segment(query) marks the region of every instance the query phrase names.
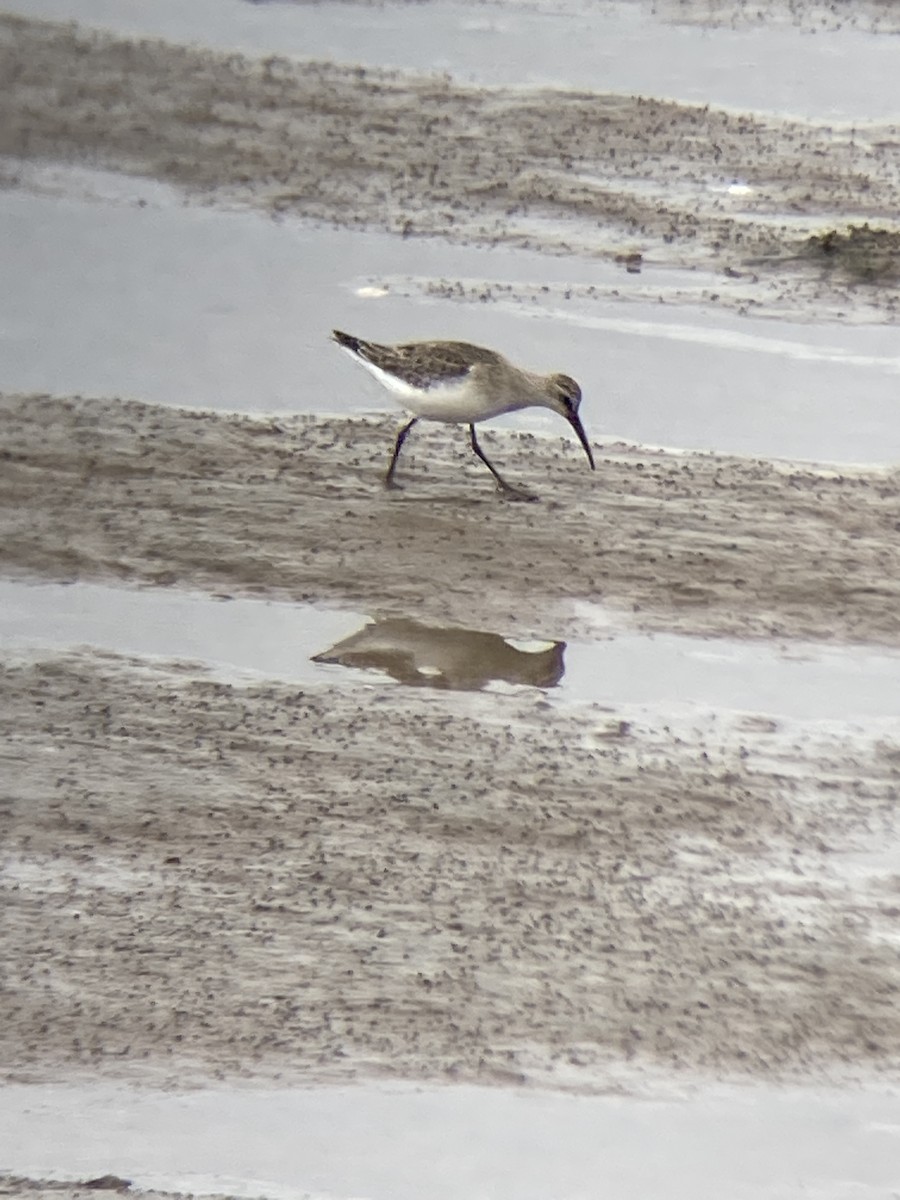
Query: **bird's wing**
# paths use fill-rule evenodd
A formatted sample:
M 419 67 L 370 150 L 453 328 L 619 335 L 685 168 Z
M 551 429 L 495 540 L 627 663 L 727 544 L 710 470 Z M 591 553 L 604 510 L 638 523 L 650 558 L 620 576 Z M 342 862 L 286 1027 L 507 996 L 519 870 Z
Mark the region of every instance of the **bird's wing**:
M 470 344 L 458 342 L 421 342 L 391 347 L 370 347 L 378 353 L 364 353 L 372 364 L 396 376 L 412 387 L 426 389 L 449 385 L 455 382 L 460 382 L 483 363 L 494 362 L 497 357 L 494 352 Z

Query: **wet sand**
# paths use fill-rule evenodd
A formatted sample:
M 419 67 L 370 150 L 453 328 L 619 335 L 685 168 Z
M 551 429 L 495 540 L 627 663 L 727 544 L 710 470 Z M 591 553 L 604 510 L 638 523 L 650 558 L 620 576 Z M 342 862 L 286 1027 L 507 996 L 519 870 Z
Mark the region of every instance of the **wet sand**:
M 900 292 L 897 262 L 900 186 L 895 167 L 898 126 L 886 123 L 840 128 L 644 98 L 565 91 L 465 87 L 445 78 L 322 63 L 298 64 L 274 56 L 261 61 L 5 17 L 0 20 L 2 72 L 13 83 L 0 94 L 0 153 L 20 159 L 49 158 L 101 166 L 176 183 L 204 202 L 248 205 L 273 213 L 485 244 L 505 243 L 545 251 L 705 268 L 723 282 L 704 290 L 702 301 L 743 311 L 895 320 Z
M 895 1069 L 900 1045 L 894 950 L 878 930 L 898 909 L 889 869 L 849 888 L 831 869 L 848 849 L 892 834 L 899 769 L 894 724 L 777 723 L 764 715 L 641 718 L 627 709 L 551 705 L 539 691 L 478 697 L 391 688 L 232 686 L 114 656 L 75 654 L 7 661 L 3 691 L 7 776 L 18 783 L 10 803 L 6 908 L 15 952 L 0 1059 L 10 1080 L 98 1067 L 117 1075 L 154 1067 L 170 1082 L 262 1071 L 322 1080 L 373 1073 L 598 1088 L 617 1061 L 756 1077 Z M 107 579 L 315 599 L 535 635 L 547 624 L 585 634 L 594 602 L 631 627 L 898 642 L 895 483 L 881 471 L 844 474 L 704 456 L 601 452 L 594 477 L 568 442 L 497 432 L 489 443 L 512 475 L 544 493 L 540 505 L 504 502 L 449 432 L 424 434 L 404 466 L 405 493 L 385 494 L 378 483 L 393 425 L 367 419 L 274 421 L 111 402 L 7 397 L 4 404 L 3 571 L 59 579 Z
M 35 397 L 3 398 L 2 561 L 4 571 L 56 579 L 114 580 L 326 602 L 361 611 L 525 636 L 587 638 L 598 623 L 640 630 L 900 644 L 900 545 L 897 538 L 897 471 L 823 468 L 611 445 L 597 447 L 597 471 L 592 474 L 576 441 L 492 429 L 484 434 L 485 448 L 512 480 L 542 496 L 538 505 L 504 502 L 460 431 L 418 427 L 403 454 L 399 493 L 384 492 L 381 482 L 397 427 L 396 419 L 265 418 L 163 409 L 131 402 Z
M 127 1193 L 131 1182 L 116 1176 L 97 1177 L 77 1183 L 49 1180 L 37 1180 L 10 1174 L 0 1174 L 0 1195 L 10 1197 L 27 1196 L 34 1200 L 95 1200 L 99 1196 Z M 158 1200 L 172 1194 L 142 1188 L 140 1193 L 144 1200 Z
M 4 675 L 5 773 L 18 787 L 7 803 L 6 936 L 11 947 L 0 1052 L 7 1081 L 101 1074 L 176 1084 L 259 1075 L 306 1082 L 377 1075 L 605 1090 L 628 1063 L 632 1083 L 663 1068 L 727 1078 L 837 1080 L 896 1075 L 900 1052 L 894 927 L 899 901 L 889 862 L 859 870 L 854 853 L 877 850 L 894 833 L 899 753 L 888 724 L 861 731 L 747 716 L 645 719 L 595 706 L 554 706 L 534 692 L 500 697 L 396 689 L 236 687 L 109 656 L 73 654 L 5 664 Z
M 655 11 L 668 19 L 702 26 L 739 28 L 743 26 L 774 23 L 787 24 L 811 31 L 835 30 L 861 28 L 884 33 L 900 33 L 900 20 L 895 6 L 888 0 L 864 0 L 848 9 L 829 7 L 806 0 L 706 0 L 699 4 L 694 0 L 657 0 Z
M 40 1180 L 17 1175 L 0 1173 L 0 1197 L 26 1197 L 30 1200 L 95 1200 L 118 1195 L 138 1195 L 144 1200 L 185 1200 L 184 1193 L 141 1187 L 132 1192 L 130 1180 L 110 1174 L 76 1182 L 46 1179 Z M 203 1195 L 209 1200 L 235 1200 L 235 1197 L 204 1191 Z

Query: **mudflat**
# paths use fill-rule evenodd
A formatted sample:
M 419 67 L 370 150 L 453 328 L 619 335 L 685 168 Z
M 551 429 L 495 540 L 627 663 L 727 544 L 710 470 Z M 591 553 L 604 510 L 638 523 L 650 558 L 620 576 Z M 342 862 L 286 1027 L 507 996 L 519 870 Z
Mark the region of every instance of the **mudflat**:
M 325 602 L 373 613 L 545 638 L 590 636 L 600 605 L 605 619 L 629 629 L 900 644 L 900 561 L 896 469 L 842 469 L 699 454 L 655 452 L 621 445 L 597 447 L 597 472 L 590 473 L 578 442 L 496 430 L 484 434 L 484 445 L 509 478 L 542 496 L 538 505 L 503 501 L 460 430 L 419 426 L 405 451 L 399 478 L 405 490 L 390 494 L 380 486 L 398 423 L 390 418 L 263 418 L 170 409 L 117 401 L 9 395 L 1 401 L 4 467 L 0 488 L 3 570 L 55 579 L 115 580 Z
M 48 159 L 84 163 L 164 180 L 207 203 L 248 205 L 266 212 L 481 244 L 505 243 L 555 253 L 698 268 L 710 273 L 700 289 L 689 278 L 665 297 L 732 307 L 741 312 L 893 322 L 899 309 L 900 184 L 895 167 L 900 128 L 888 122 L 845 128 L 641 97 L 569 91 L 465 86 L 451 79 L 329 63 L 299 63 L 274 56 L 256 59 L 0 16 L 0 71 L 7 83 L 0 98 L 0 154 L 11 157 L 4 180 L 17 183 L 16 161 Z M 715 182 L 742 180 L 737 200 Z
M 371 683 L 223 683 L 197 665 L 77 649 L 4 651 L 2 670 L 4 985 L 0 1069 L 6 1082 L 111 1078 L 170 1086 L 260 1078 L 309 1083 L 384 1077 L 601 1091 L 665 1079 L 895 1081 L 900 1058 L 896 923 L 900 910 L 896 854 L 900 737 L 896 720 L 797 721 L 762 712 L 564 703 L 538 688 L 459 692 Z M 98 582 L 321 603 L 386 618 L 550 640 L 621 631 L 900 647 L 899 471 L 784 462 L 595 442 L 596 474 L 574 440 L 489 429 L 482 443 L 509 479 L 541 495 L 536 505 L 504 502 L 459 430 L 418 427 L 403 456 L 397 494 L 380 486 L 398 423 L 393 418 L 255 417 L 154 407 L 133 399 L 0 395 L 0 566 L 6 578 Z M 645 261 L 686 270 L 653 299 L 729 306 L 743 313 L 893 323 L 898 310 L 896 124 L 841 128 L 637 97 L 465 86 L 452 80 L 334 64 L 257 60 L 0 16 L 0 183 L 28 188 L 28 165 L 52 160 L 167 180 L 191 203 L 250 206 L 264 214 L 619 261 L 635 274 Z M 3 1176 L 0 1194 L 63 1200 L 126 1186 L 117 1178 L 67 1185 Z M 424 294 L 485 303 L 490 283 L 431 280 Z M 738 206 L 709 180 L 744 180 Z
M 18 782 L 5 807 L 6 1016 L 0 1038 L 7 1081 L 96 1073 L 179 1084 L 252 1075 L 311 1081 L 378 1075 L 546 1085 L 589 1090 L 608 1087 L 627 1062 L 632 1082 L 661 1069 L 702 1070 L 716 1077 L 837 1079 L 896 1073 L 900 1045 L 894 929 L 898 908 L 897 880 L 887 870 L 853 878 L 853 855 L 894 831 L 900 750 L 884 729 L 865 736 L 747 716 L 631 721 L 626 713 L 524 697 L 415 692 L 382 684 L 358 690 L 226 685 L 133 661 L 74 654 L 45 661 L 6 662 L 3 674 L 4 774 Z
M 636 1066 L 704 1069 L 720 1076 L 895 1070 L 900 1043 L 894 951 L 882 931 L 897 912 L 896 880 L 877 872 L 851 887 L 841 875 L 845 855 L 893 829 L 900 756 L 890 725 L 863 731 L 744 715 L 635 718 L 625 710 L 557 705 L 536 692 L 478 696 L 392 687 L 238 686 L 198 679 L 190 667 L 83 654 L 7 660 L 2 691 L 7 797 L 7 1016 L 0 1039 L 6 1079 L 39 1078 L 48 1070 L 159 1071 L 171 1081 L 259 1071 L 321 1079 L 375 1072 L 595 1088 L 622 1058 Z M 2 537 L 5 573 L 261 592 L 524 633 L 583 632 L 589 606 L 600 602 L 632 627 L 898 642 L 895 485 L 883 472 L 840 473 L 703 456 L 602 452 L 592 477 L 572 444 L 497 432 L 490 448 L 545 498 L 533 506 L 503 501 L 449 431 L 425 435 L 405 466 L 406 493 L 386 494 L 379 485 L 391 426 L 377 421 L 304 419 L 286 422 L 88 400 L 6 397 L 3 406 Z

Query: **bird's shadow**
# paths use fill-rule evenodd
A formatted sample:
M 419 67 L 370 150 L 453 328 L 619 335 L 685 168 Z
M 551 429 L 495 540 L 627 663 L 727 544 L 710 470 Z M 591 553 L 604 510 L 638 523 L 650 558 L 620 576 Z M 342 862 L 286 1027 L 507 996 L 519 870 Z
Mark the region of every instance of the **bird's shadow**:
M 540 502 L 540 497 L 536 496 L 529 499 L 525 498 L 506 497 L 501 494 L 482 496 L 436 495 L 418 495 L 404 496 L 395 494 L 385 498 L 392 504 L 439 505 L 472 508 L 498 505 L 518 508 L 530 503 Z
M 432 505 L 453 506 L 457 508 L 464 507 L 480 507 L 499 501 L 501 497 L 495 498 L 491 496 L 483 497 L 452 495 L 454 494 L 439 495 L 415 494 L 407 495 L 397 492 L 382 495 L 385 502 L 394 505 L 413 505 L 417 506 Z

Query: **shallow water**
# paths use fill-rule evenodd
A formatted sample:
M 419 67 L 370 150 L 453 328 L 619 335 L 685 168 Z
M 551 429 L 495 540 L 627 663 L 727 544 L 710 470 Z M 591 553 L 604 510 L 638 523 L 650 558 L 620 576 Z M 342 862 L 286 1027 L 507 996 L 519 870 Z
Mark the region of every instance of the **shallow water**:
M 263 600 L 211 598 L 197 593 L 77 584 L 29 584 L 0 581 L 0 649 L 63 650 L 78 646 L 163 660 L 184 660 L 227 680 L 270 679 L 290 683 L 362 683 L 392 678 L 406 685 L 472 690 L 525 686 L 541 687 L 561 702 L 590 702 L 667 711 L 690 707 L 756 712 L 793 718 L 848 721 L 895 717 L 900 710 L 900 654 L 873 647 L 829 647 L 616 632 L 590 642 L 523 643 L 489 631 L 431 628 L 411 619 L 371 621 L 360 614 Z
M 493 85 L 554 86 L 670 98 L 689 102 L 784 113 L 830 121 L 867 121 L 900 117 L 900 76 L 895 39 L 847 29 L 811 34 L 770 23 L 746 30 L 709 29 L 672 25 L 653 16 L 649 6 L 569 6 L 568 11 L 541 11 L 536 5 L 455 3 L 451 2 L 363 4 L 249 4 L 241 0 L 153 0 L 14 0 L 4 8 L 34 17 L 79 21 L 130 36 L 141 34 L 226 50 L 449 73 L 462 80 Z
M 259 215 L 174 206 L 172 193 L 155 183 L 53 169 L 43 180 L 108 198 L 104 201 L 0 191 L 0 390 L 132 397 L 156 403 L 257 412 L 348 412 L 392 406 L 383 390 L 328 343 L 328 332 L 335 324 L 383 341 L 443 336 L 492 344 L 526 366 L 567 372 L 579 379 L 586 397 L 582 412 L 590 437 L 763 456 L 836 462 L 889 463 L 900 460 L 900 429 L 896 401 L 900 361 L 891 327 L 794 325 L 629 300 L 562 304 L 554 285 L 615 283 L 626 299 L 632 278 L 617 266 L 502 249 L 482 249 L 266 220 Z M 423 295 L 424 283 L 443 280 L 473 279 L 552 288 L 539 305 L 462 303 Z M 503 421 L 554 435 L 566 432 L 554 415 L 533 410 Z M 634 286 L 664 286 L 678 273 L 647 268 Z
M 21 584 L 0 579 L 0 647 L 6 651 L 26 649 L 59 651 L 83 646 L 114 653 L 190 663 L 217 676 L 234 680 L 252 678 L 307 684 L 323 673 L 310 662 L 310 655 L 357 630 L 367 618 L 356 613 L 246 599 L 216 599 L 197 593 L 169 590 L 140 590 L 92 584 Z
M 651 1097 L 603 1096 L 581 1097 L 538 1091 L 364 1084 L 348 1087 L 266 1089 L 253 1086 L 175 1094 L 95 1084 L 80 1086 L 14 1086 L 0 1089 L 0 1122 L 7 1132 L 2 1168 L 39 1177 L 89 1178 L 110 1172 L 131 1179 L 136 1186 L 292 1200 L 369 1198 L 373 1200 L 556 1200 L 616 1196 L 639 1200 L 760 1200 L 814 1195 L 820 1200 L 884 1200 L 896 1194 L 900 1148 L 898 1091 L 887 1087 L 849 1090 L 710 1086 Z

